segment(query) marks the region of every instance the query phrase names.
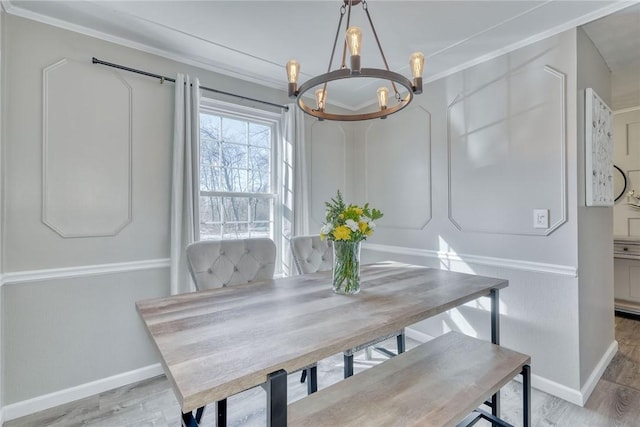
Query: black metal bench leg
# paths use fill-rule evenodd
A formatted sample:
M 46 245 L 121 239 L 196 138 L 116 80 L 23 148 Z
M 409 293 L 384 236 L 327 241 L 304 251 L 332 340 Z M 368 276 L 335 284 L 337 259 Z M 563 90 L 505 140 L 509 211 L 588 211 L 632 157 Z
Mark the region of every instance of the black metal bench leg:
M 308 372 L 307 377 L 308 375 L 309 380 L 307 383 L 307 388 L 308 394 L 311 394 L 317 391 L 317 366 L 313 366 L 304 370 L 303 372 Z
M 531 386 L 530 367 L 529 365 L 525 365 L 522 372 L 523 380 L 523 427 L 530 427 L 531 419 Z
M 349 355 L 344 354 L 344 378 L 348 378 L 354 374 L 353 361 L 353 354 Z
M 287 423 L 287 373 L 283 370 L 279 370 L 268 375 L 266 386 L 267 396 L 267 427 L 286 427 Z
M 405 335 L 403 331 L 401 334 L 397 335 L 397 350 L 398 354 L 404 353 L 406 348 L 406 346 Z
M 301 374 L 300 383 L 304 383 L 306 379 L 307 375 L 307 370 L 305 369 L 303 369 Z

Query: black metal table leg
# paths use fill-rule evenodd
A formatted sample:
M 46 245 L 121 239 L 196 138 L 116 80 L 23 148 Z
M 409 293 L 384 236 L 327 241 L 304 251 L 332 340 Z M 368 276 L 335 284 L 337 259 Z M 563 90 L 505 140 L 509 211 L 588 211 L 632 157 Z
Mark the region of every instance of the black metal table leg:
M 523 427 L 530 427 L 531 419 L 531 386 L 530 367 L 529 365 L 525 365 L 522 372 L 523 380 Z
M 287 373 L 283 370 L 279 370 L 268 375 L 266 384 L 267 398 L 267 427 L 286 427 L 287 423 Z
M 187 412 L 189 413 L 183 413 L 181 414 L 182 424 L 183 427 L 198 427 L 198 424 L 196 420 L 191 412 Z
M 499 310 L 499 289 L 492 289 L 490 294 L 491 300 L 491 337 L 492 343 L 498 345 L 500 344 Z M 500 390 L 492 396 L 492 414 L 496 417 L 500 417 Z M 498 424 L 492 423 L 494 427 Z
M 307 372 L 308 380 L 307 384 L 307 388 L 308 394 L 311 394 L 317 391 L 317 366 L 313 366 L 304 370 Z
M 348 378 L 354 374 L 353 361 L 353 354 L 349 355 L 344 354 L 344 378 Z
M 217 422 L 216 427 L 226 427 L 227 423 L 227 399 L 224 399 L 217 402 L 216 401 L 217 417 Z

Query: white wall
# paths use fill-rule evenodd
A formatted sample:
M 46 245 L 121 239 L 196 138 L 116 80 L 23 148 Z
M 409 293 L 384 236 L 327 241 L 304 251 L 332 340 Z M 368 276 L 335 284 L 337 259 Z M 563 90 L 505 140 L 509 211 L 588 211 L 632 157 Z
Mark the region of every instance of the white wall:
M 135 309 L 135 300 L 168 295 L 169 217 L 171 146 L 173 119 L 173 84 L 90 64 L 92 56 L 171 77 L 182 71 L 199 77 L 203 85 L 277 103 L 287 102 L 285 93 L 223 76 L 55 27 L 8 15 L 3 27 L 3 76 L 4 136 L 2 142 L 3 165 L 2 174 L 5 203 L 2 239 L 2 290 L 4 396 L 6 418 L 13 418 L 87 392 L 94 393 L 160 371 L 158 360 Z M 64 183 L 64 172 L 77 173 L 90 162 L 94 162 L 84 176 L 106 193 L 95 194 L 80 185 L 72 192 Z M 86 125 L 93 118 L 89 111 L 95 111 L 111 125 L 88 137 L 84 146 L 70 136 L 96 128 Z M 73 122 L 68 142 L 58 128 L 59 116 L 68 112 L 84 119 Z M 118 209 L 107 209 L 101 203 L 108 197 Z M 68 63 L 60 68 L 45 70 L 65 58 Z M 43 191 L 48 191 L 52 199 L 43 201 Z M 116 184 L 101 180 L 109 175 Z M 221 100 L 238 102 L 222 95 Z M 43 127 L 43 110 L 48 121 Z
M 580 292 L 583 277 L 576 277 L 579 265 L 578 230 L 578 189 L 579 139 L 576 133 L 577 102 L 577 34 L 572 30 L 427 85 L 407 111 L 384 120 L 357 124 L 353 152 L 361 155 L 355 164 L 362 187 L 356 189 L 358 201 L 367 201 L 387 214 L 379 223 L 365 256 L 369 259 L 395 259 L 510 279 L 510 286 L 501 293 L 502 344 L 531 355 L 535 386 L 581 405 L 591 391 L 583 387 L 595 359 L 606 357 L 601 343 L 611 344 L 613 330 L 604 325 L 592 332 L 597 345 L 582 345 L 581 338 Z M 472 304 L 416 326 L 422 332 L 433 335 L 454 329 L 486 337 L 490 328 L 486 301 Z M 533 209 L 550 209 L 550 228 L 543 230 L 533 228 Z M 591 224 L 597 226 L 607 218 L 598 216 Z M 609 236 L 598 248 L 611 244 Z M 584 298 L 585 307 L 594 299 Z M 598 303 L 599 311 L 609 302 Z M 611 225 L 603 224 L 605 234 Z
M 578 265 L 579 284 L 580 340 L 580 367 L 581 387 L 595 385 L 587 382 L 592 372 L 605 369 L 598 366 L 607 354 L 604 360 L 612 358 L 617 347 L 614 334 L 613 277 L 613 207 L 586 207 L 585 202 L 586 189 L 585 166 L 585 88 L 592 88 L 607 104 L 611 106 L 611 74 L 605 62 L 590 39 L 582 29 L 577 29 L 577 78 L 578 90 L 577 94 L 578 176 L 578 248 L 579 252 Z

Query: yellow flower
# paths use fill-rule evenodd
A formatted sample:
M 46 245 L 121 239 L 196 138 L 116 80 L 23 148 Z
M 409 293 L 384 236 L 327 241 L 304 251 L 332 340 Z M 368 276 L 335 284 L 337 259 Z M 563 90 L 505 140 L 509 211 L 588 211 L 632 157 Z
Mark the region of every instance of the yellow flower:
M 321 233 L 320 236 L 320 237 L 323 242 L 326 238 L 326 234 Z
M 342 213 L 337 216 L 341 219 L 344 219 L 344 214 Z
M 367 223 L 361 221 L 358 225 L 360 230 L 360 232 L 365 233 L 366 230 L 368 225 L 367 224 Z
M 363 213 L 363 209 L 358 207 L 354 207 L 353 210 L 357 215 L 362 215 Z
M 365 232 L 365 233 L 367 236 L 371 236 L 373 232 L 374 231 L 370 229 Z
M 343 225 L 338 227 L 333 231 L 333 235 L 336 240 L 349 240 L 350 238 L 351 230 L 347 227 Z

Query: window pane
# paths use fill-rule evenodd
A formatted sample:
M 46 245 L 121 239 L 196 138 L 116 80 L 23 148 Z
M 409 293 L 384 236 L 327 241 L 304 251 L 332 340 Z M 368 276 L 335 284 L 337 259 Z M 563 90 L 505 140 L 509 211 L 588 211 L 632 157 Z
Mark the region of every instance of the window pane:
M 200 131 L 201 139 L 207 138 L 211 140 L 220 140 L 220 117 L 208 114 L 200 114 Z
M 249 144 L 269 149 L 271 148 L 271 132 L 270 127 L 264 125 L 253 123 L 249 123 Z
M 247 192 L 247 181 L 248 173 L 246 169 L 240 169 L 224 168 L 220 170 L 221 176 L 221 182 L 220 189 L 221 191 L 238 192 Z
M 270 221 L 271 217 L 271 208 L 273 201 L 272 199 L 251 199 L 252 215 L 251 221 L 255 222 L 266 221 Z
M 200 197 L 200 231 L 201 239 L 205 239 L 220 238 L 221 234 L 222 218 L 222 206 L 220 197 Z
M 249 219 L 248 206 L 249 198 L 244 198 L 224 197 L 223 200 L 223 208 L 224 216 L 223 216 L 225 223 L 238 222 L 242 222 L 247 223 Z
M 224 233 L 222 237 L 224 239 L 240 239 L 249 237 L 248 225 L 245 221 L 245 223 L 229 223 L 225 224 L 224 229 Z
M 270 168 L 270 150 L 256 147 L 251 147 L 250 152 L 250 162 L 249 166 L 250 170 L 249 177 L 249 191 L 256 192 L 270 192 L 270 183 L 271 179 Z
M 221 157 L 222 165 L 220 165 L 224 167 L 247 168 L 247 146 L 224 142 L 222 145 L 222 159 Z
M 247 122 L 245 121 L 238 120 L 226 118 L 222 117 L 222 140 L 225 142 L 233 142 L 246 145 L 247 143 Z

